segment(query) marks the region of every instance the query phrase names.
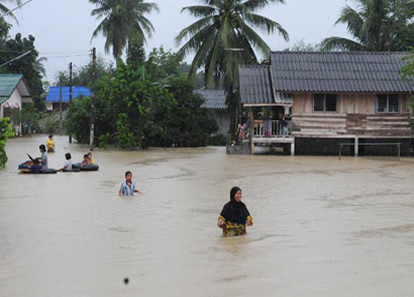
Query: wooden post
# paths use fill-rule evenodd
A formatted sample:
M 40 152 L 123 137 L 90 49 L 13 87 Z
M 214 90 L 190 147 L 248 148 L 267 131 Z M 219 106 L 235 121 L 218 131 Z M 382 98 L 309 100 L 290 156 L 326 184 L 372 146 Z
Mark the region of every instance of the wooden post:
M 250 127 L 249 125 L 250 133 L 249 131 L 250 137 L 251 155 L 254 155 L 254 140 L 253 142 L 254 134 L 254 118 L 253 111 L 250 107 L 248 111 L 248 115 L 250 122 Z
M 95 86 L 96 76 L 95 72 L 96 54 L 96 48 L 93 48 L 92 53 L 92 80 L 91 99 L 91 110 L 90 137 L 90 151 L 93 151 L 94 141 L 94 130 L 95 120 L 94 113 L 95 93 Z
M 70 80 L 69 89 L 69 104 L 73 103 L 72 102 L 72 83 L 73 85 L 72 78 L 72 72 L 73 66 L 72 62 L 70 62 L 69 67 L 69 82 Z M 72 143 L 72 135 L 70 131 L 69 132 L 69 143 Z
M 398 160 L 400 160 L 401 152 L 401 143 L 399 143 L 397 144 L 398 148 Z
M 359 155 L 359 139 L 360 138 L 356 137 L 355 138 L 354 153 L 355 157 L 358 157 Z
M 342 144 L 339 144 L 339 160 L 341 160 L 342 146 Z
M 59 91 L 60 89 L 59 102 L 60 116 L 59 123 L 59 134 L 62 135 L 63 128 L 63 124 L 62 107 L 62 81 L 60 78 L 60 80 L 59 87 L 60 85 Z

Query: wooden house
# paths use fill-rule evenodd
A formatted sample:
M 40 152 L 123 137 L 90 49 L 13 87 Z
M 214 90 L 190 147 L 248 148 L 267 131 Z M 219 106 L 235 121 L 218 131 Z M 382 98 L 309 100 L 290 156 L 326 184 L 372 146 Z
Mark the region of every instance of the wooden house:
M 204 101 L 201 107 L 210 110 L 218 126 L 218 134 L 227 135 L 229 131 L 230 127 L 230 116 L 226 102 L 226 96 L 224 90 L 217 90 L 201 89 L 196 92 L 203 97 Z
M 391 144 L 401 143 L 401 154 L 408 155 L 411 151 L 411 131 L 408 119 L 410 111 L 409 105 L 411 93 L 414 89 L 414 85 L 402 80 L 400 71 L 404 63 L 405 53 L 380 52 L 272 52 L 269 65 L 239 66 L 241 105 L 250 113 L 251 143 L 253 154 L 255 144 L 283 144 L 292 154 L 329 155 L 337 154 L 340 143 L 346 143 L 345 155 L 381 155 L 396 154 L 396 147 Z M 281 125 L 279 117 L 257 119 L 258 109 L 282 110 L 285 116 Z M 268 133 L 263 132 L 268 124 Z

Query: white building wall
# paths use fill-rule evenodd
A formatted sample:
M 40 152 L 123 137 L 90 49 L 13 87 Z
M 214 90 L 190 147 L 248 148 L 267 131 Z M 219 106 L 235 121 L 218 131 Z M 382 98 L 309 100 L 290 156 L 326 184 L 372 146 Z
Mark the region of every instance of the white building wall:
M 4 112 L 4 108 L 18 108 L 20 111 L 22 107 L 22 99 L 21 95 L 17 89 L 18 88 L 16 88 L 8 100 L 1 105 L 0 112 L 0 117 L 3 118 Z M 13 127 L 16 133 L 21 134 L 21 125 L 18 125 Z

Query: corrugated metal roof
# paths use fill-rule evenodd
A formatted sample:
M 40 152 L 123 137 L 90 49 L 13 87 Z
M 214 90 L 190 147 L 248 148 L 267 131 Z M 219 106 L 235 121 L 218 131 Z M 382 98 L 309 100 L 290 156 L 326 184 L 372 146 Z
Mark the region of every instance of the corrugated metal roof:
M 242 104 L 293 104 L 293 96 L 289 93 L 275 92 L 274 96 L 271 83 L 269 66 L 265 65 L 239 65 L 240 88 L 240 92 L 241 100 Z
M 13 92 L 16 88 L 21 80 L 22 80 L 23 76 L 22 74 L 0 74 L 0 104 L 2 104 L 9 99 Z
M 402 59 L 409 54 L 405 53 L 386 52 L 271 52 L 271 69 L 274 87 L 276 91 L 281 92 L 410 92 L 414 91 L 414 85 L 402 80 L 399 72 L 406 61 Z
M 240 65 L 239 68 L 240 92 L 241 100 L 242 104 L 255 103 L 274 103 L 272 89 L 269 72 L 269 66 L 265 65 Z
M 60 87 L 58 86 L 53 86 L 49 88 L 49 91 L 45 100 L 46 103 L 60 102 Z M 86 87 L 82 86 L 77 86 L 79 87 L 73 87 L 72 90 L 72 98 L 75 99 L 81 96 L 87 97 L 91 96 L 91 94 L 90 90 Z M 69 87 L 67 86 L 62 86 L 62 102 L 67 103 L 69 102 Z
M 228 108 L 226 102 L 226 98 L 225 91 L 223 90 L 211 90 L 206 89 L 202 90 L 198 90 L 197 93 L 204 97 L 205 102 L 204 102 L 201 107 L 203 108 L 217 110 L 224 110 Z

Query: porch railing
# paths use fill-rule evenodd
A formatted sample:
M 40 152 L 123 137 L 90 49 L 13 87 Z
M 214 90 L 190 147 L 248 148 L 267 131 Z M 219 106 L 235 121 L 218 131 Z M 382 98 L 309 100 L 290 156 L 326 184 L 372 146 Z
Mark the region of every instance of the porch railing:
M 254 121 L 254 137 L 276 137 L 291 136 L 292 128 L 291 121 L 269 120 L 258 120 Z M 285 123 L 284 128 L 283 126 L 283 122 Z

